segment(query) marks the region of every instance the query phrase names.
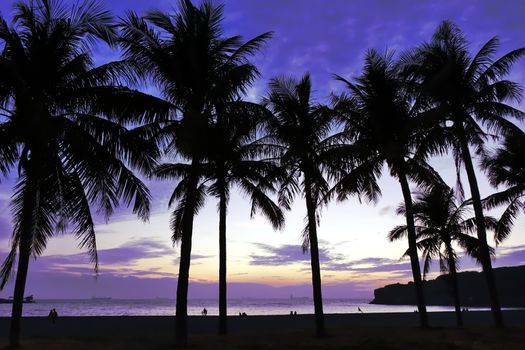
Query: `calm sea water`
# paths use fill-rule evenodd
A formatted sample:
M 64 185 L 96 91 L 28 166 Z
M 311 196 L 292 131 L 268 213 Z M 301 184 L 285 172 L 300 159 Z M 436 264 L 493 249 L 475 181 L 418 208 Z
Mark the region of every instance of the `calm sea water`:
M 55 308 L 60 316 L 122 316 L 145 315 L 175 315 L 175 300 L 164 299 L 131 300 L 121 299 L 99 300 L 88 299 L 84 300 L 37 300 L 33 304 L 24 304 L 24 316 L 47 316 L 50 309 Z M 292 299 L 246 299 L 228 300 L 228 314 L 237 316 L 239 312 L 245 312 L 249 315 L 280 315 L 289 314 L 291 310 L 295 311 L 299 314 L 313 314 L 314 310 L 312 300 L 305 298 L 296 298 Z M 324 313 L 358 313 L 358 307 L 365 313 L 390 312 L 412 312 L 417 308 L 412 305 L 397 306 L 387 305 L 374 305 L 368 304 L 369 300 L 359 299 L 324 299 Z M 189 300 L 188 311 L 189 315 L 199 315 L 204 307 L 208 310 L 208 315 L 218 315 L 218 300 L 201 299 L 203 300 Z M 0 304 L 0 316 L 9 316 L 11 312 L 11 304 Z M 428 311 L 453 311 L 453 307 L 439 306 L 429 306 Z M 488 308 L 468 308 L 472 310 L 488 310 Z

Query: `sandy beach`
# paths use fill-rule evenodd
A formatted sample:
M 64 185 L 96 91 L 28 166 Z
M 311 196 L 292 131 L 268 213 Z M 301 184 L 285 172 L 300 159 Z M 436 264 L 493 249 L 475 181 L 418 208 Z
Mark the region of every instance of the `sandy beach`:
M 141 337 L 170 336 L 173 332 L 175 321 L 175 317 L 157 316 L 125 316 L 119 317 L 60 317 L 54 325 L 45 317 L 27 317 L 23 319 L 22 328 L 24 337 L 110 337 L 115 336 L 124 337 L 128 336 Z M 268 333 L 272 334 L 299 331 L 313 330 L 314 324 L 313 315 L 278 315 L 274 316 L 249 316 L 245 317 L 229 316 L 229 329 L 231 333 L 239 334 Z M 325 314 L 327 329 L 352 328 L 418 328 L 418 313 L 372 313 L 370 314 Z M 212 334 L 216 332 L 218 321 L 216 316 L 189 316 L 190 334 Z M 490 312 L 482 311 L 471 311 L 464 313 L 465 327 L 477 328 L 484 327 L 492 327 L 492 318 Z M 455 317 L 453 312 L 437 312 L 429 314 L 429 320 L 432 327 L 448 327 L 453 328 L 455 324 Z M 525 327 L 525 310 L 509 310 L 504 312 L 506 327 Z M 9 317 L 1 317 L 0 322 L 0 337 L 6 337 L 9 327 Z
M 382 349 L 472 349 L 481 350 L 490 349 L 521 350 L 525 341 L 525 311 L 505 311 L 506 329 L 495 329 L 491 327 L 491 316 L 489 312 L 465 312 L 465 328 L 457 330 L 454 326 L 454 314 L 449 312 L 429 314 L 433 329 L 424 330 L 417 327 L 418 322 L 417 314 L 338 314 L 326 315 L 328 336 L 321 339 L 314 337 L 312 315 L 285 316 L 263 316 L 229 317 L 230 334 L 226 336 L 216 336 L 217 317 L 190 317 L 191 334 L 190 339 L 192 349 Z M 44 317 L 31 317 L 23 319 L 24 349 L 51 349 L 55 350 L 70 349 L 166 349 L 173 348 L 173 335 L 174 317 L 65 317 L 58 319 L 57 324 L 52 324 Z M 0 347 L 7 344 L 8 318 L 0 318 Z

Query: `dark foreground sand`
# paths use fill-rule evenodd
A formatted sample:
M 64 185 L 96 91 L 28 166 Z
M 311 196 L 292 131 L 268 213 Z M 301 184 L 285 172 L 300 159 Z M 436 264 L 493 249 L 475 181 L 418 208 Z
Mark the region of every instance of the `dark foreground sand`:
M 282 333 L 278 336 L 270 334 L 231 334 L 224 336 L 202 334 L 191 337 L 188 349 L 208 349 L 212 350 L 231 349 L 257 350 L 276 349 L 302 349 L 315 350 L 319 349 L 382 350 L 440 350 L 444 349 L 467 350 L 523 350 L 525 346 L 525 328 L 508 328 L 501 330 L 485 328 L 470 328 L 458 330 L 449 328 L 439 328 L 427 330 L 402 327 L 400 328 L 366 328 L 332 329 L 326 338 L 315 338 L 310 331 L 295 331 Z M 87 338 L 83 337 L 67 338 L 24 338 L 22 349 L 35 350 L 138 350 L 146 349 L 163 350 L 175 349 L 173 337 L 161 336 L 163 337 L 109 337 Z M 0 341 L 0 348 L 5 348 L 6 341 L 4 337 Z
M 465 329 L 454 329 L 454 314 L 450 312 L 430 313 L 430 321 L 433 328 L 429 330 L 418 329 L 418 315 L 414 313 L 398 314 L 359 314 L 325 315 L 329 336 L 320 340 L 313 336 L 313 315 L 283 316 L 265 316 L 229 317 L 230 334 L 226 336 L 216 336 L 217 317 L 190 317 L 191 349 L 279 349 L 283 348 L 300 349 L 459 349 L 499 349 L 504 350 L 525 349 L 525 311 L 504 311 L 507 328 L 499 330 L 491 328 L 491 316 L 489 312 L 465 312 Z M 24 344 L 26 349 L 167 349 L 173 347 L 173 329 L 175 322 L 173 317 L 133 317 L 67 317 L 59 318 L 56 324 L 50 324 L 45 317 L 40 318 L 32 317 L 23 319 Z M 9 318 L 0 318 L 0 347 L 6 346 Z

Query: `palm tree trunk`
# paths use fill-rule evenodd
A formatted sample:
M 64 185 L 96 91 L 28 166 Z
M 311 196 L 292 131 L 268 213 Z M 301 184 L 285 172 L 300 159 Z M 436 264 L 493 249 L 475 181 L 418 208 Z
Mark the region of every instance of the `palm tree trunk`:
M 398 171 L 398 176 L 402 191 L 405 205 L 409 251 L 410 258 L 415 290 L 416 294 L 416 298 L 421 327 L 426 328 L 428 327 L 428 320 L 425 302 L 419 261 L 417 249 L 413 207 L 410 189 L 406 174 L 402 165 Z
M 463 322 L 461 309 L 460 302 L 459 288 L 458 284 L 456 266 L 454 257 L 452 254 L 452 248 L 449 242 L 446 242 L 450 245 L 447 247 L 448 253 L 449 277 L 452 288 L 452 294 L 453 294 L 455 310 L 457 322 L 457 327 L 463 327 Z
M 462 124 L 457 128 L 459 139 L 461 145 L 462 159 L 464 163 L 470 187 L 475 216 L 480 252 L 480 259 L 487 284 L 490 298 L 491 306 L 494 322 L 496 327 L 503 327 L 503 319 L 495 280 L 492 265 L 486 234 L 486 230 L 480 194 L 474 167 Z
M 227 271 L 226 236 L 227 203 L 226 188 L 225 182 L 223 178 L 219 185 L 221 188 L 219 203 L 219 334 L 227 334 Z
M 189 272 L 191 259 L 192 237 L 194 213 L 195 201 L 195 197 L 197 192 L 198 180 L 197 165 L 198 167 L 198 161 L 195 157 L 192 162 L 192 169 L 188 181 L 188 187 L 186 195 L 186 206 L 184 211 L 183 226 L 183 232 L 181 240 L 181 248 L 177 289 L 176 312 L 176 326 L 175 341 L 177 346 L 186 346 L 188 342 L 187 309 L 187 302 L 189 278 Z
M 27 185 L 24 195 L 22 214 L 21 233 L 19 248 L 19 257 L 16 277 L 13 298 L 12 314 L 10 328 L 10 346 L 15 348 L 20 346 L 21 325 L 21 321 L 23 309 L 23 302 L 27 277 L 28 272 L 28 268 L 31 250 L 31 243 L 33 235 L 33 229 L 35 225 L 35 218 L 34 214 L 38 201 L 38 190 L 35 179 L 33 180 L 31 174 L 26 173 Z
M 320 264 L 316 222 L 316 203 L 312 195 L 311 183 L 307 178 L 305 181 L 305 197 L 307 209 L 308 221 L 309 239 L 311 258 L 312 281 L 316 328 L 316 334 L 319 338 L 325 336 L 325 330 L 322 295 L 322 287 L 320 269 Z
M 27 276 L 30 253 L 30 246 L 27 239 L 22 239 L 19 246 L 19 258 L 14 291 L 14 295 L 10 328 L 10 345 L 12 348 L 16 348 L 20 346 L 20 340 L 21 322 L 23 307 L 23 301 Z

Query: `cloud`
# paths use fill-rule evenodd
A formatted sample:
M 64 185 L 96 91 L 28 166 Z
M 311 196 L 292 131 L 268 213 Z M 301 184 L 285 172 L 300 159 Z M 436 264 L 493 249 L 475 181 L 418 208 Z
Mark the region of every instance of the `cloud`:
M 395 272 L 399 275 L 406 275 L 410 274 L 411 268 L 410 263 L 388 258 L 371 258 L 347 261 L 340 261 L 334 260 L 323 264 L 323 269 L 327 271 L 349 271 L 361 273 L 376 273 Z
M 137 260 L 138 259 L 157 258 L 166 255 L 171 255 L 175 253 L 174 249 L 162 243 L 151 240 L 141 240 L 128 243 L 116 248 L 99 250 L 99 256 L 101 263 L 108 264 L 116 264 L 129 263 Z
M 508 266 L 521 265 L 525 264 L 525 245 L 520 245 L 516 246 L 504 247 L 497 248 L 497 254 L 494 263 L 495 266 Z
M 168 277 L 172 278 L 176 276 L 175 273 L 159 271 L 159 268 L 141 268 L 140 270 L 123 266 L 114 267 L 110 266 L 99 266 L 99 272 L 96 276 L 93 266 L 87 264 L 83 265 L 66 265 L 56 264 L 48 265 L 46 264 L 42 265 L 37 261 L 31 268 L 37 273 L 59 273 L 72 276 L 89 276 L 96 279 L 110 277 L 138 277 L 159 278 Z
M 328 4 L 323 0 L 289 0 L 245 1 L 225 0 L 225 34 L 230 35 L 242 34 L 247 39 L 267 31 L 274 31 L 274 36 L 253 61 L 260 69 L 262 76 L 249 91 L 249 100 L 258 100 L 267 90 L 267 80 L 277 75 L 288 74 L 299 76 L 309 70 L 312 76 L 314 96 L 321 101 L 332 91 L 337 92 L 342 85 L 333 81 L 332 73 L 337 73 L 349 78 L 361 72 L 363 54 L 371 47 L 382 51 L 386 48 L 407 49 L 429 39 L 440 20 L 449 19 L 459 24 L 472 44 L 472 50 L 478 49 L 479 45 L 494 35 L 499 35 L 503 41 L 500 54 L 523 44 L 525 1 L 507 1 L 503 7 L 499 2 L 487 0 L 465 5 L 452 0 L 415 2 L 406 0 L 363 0 L 359 1 L 333 0 Z M 383 271 L 390 276 L 409 276 L 410 268 L 408 262 L 376 257 L 351 261 L 335 253 L 330 247 L 320 251 L 323 271 L 353 271 L 372 278 Z M 177 255 L 172 248 L 149 241 L 135 241 L 115 248 L 100 250 L 101 272 L 111 274 L 118 273 L 111 265 L 129 266 L 141 259 Z M 259 253 L 249 255 L 250 265 L 276 266 L 293 263 L 309 268 L 309 253 L 303 254 L 300 246 L 289 245 L 275 248 L 259 246 Z M 41 271 L 73 271 L 77 274 L 92 274 L 86 254 L 46 256 L 39 258 L 34 266 L 42 265 Z M 104 1 L 118 15 L 123 15 L 126 9 L 132 9 L 141 14 L 156 7 L 168 11 L 174 4 L 163 0 Z M 525 246 L 499 248 L 495 266 L 513 265 L 525 263 Z M 152 205 L 153 211 L 164 210 L 172 187 L 168 182 L 146 181 L 154 199 Z M 7 205 L 0 205 L 0 238 L 4 250 L 11 231 L 9 211 Z M 101 46 L 95 53 L 95 62 L 100 63 L 119 56 L 117 52 Z M 0 199 L 6 202 L 11 196 L 15 175 L 0 184 Z M 112 218 L 112 222 L 134 218 L 129 208 L 118 208 Z M 14 0 L 0 1 L 0 11 L 8 17 Z M 122 266 L 119 271 L 125 274 L 153 274 L 154 268 L 140 272 Z M 480 268 L 467 257 L 461 260 L 461 268 Z M 517 66 L 510 77 L 523 84 L 524 79 Z M 378 213 L 385 216 L 397 203 L 386 203 Z M 248 223 L 255 228 L 263 227 L 263 220 Z M 238 228 L 244 224 L 232 222 L 232 227 Z M 195 254 L 193 260 L 207 258 Z M 115 225 L 112 232 L 123 232 Z M 123 283 L 122 288 L 131 288 L 130 284 Z M 95 218 L 97 222 L 103 223 L 103 218 Z
M 165 276 L 165 272 L 160 272 L 153 269 L 144 268 L 139 271 L 134 266 L 138 260 L 154 258 L 170 257 L 175 254 L 174 249 L 158 241 L 149 239 L 142 239 L 129 242 L 115 248 L 103 249 L 98 250 L 100 274 L 137 275 L 146 275 L 155 274 L 159 276 Z M 79 254 L 63 255 L 59 254 L 42 256 L 37 259 L 30 269 L 41 272 L 52 271 L 59 271 L 69 274 L 89 274 L 93 275 L 93 267 L 89 260 L 88 253 L 77 253 Z M 201 256 L 196 256 L 195 259 L 204 258 Z
M 376 257 L 372 257 L 355 260 L 347 260 L 343 255 L 332 252 L 329 248 L 320 248 L 319 252 L 322 271 L 343 271 L 365 273 L 375 273 L 394 272 L 402 276 L 410 274 L 411 267 L 409 262 L 401 261 L 394 259 Z M 271 246 L 266 244 L 254 243 L 253 245 L 263 252 L 260 254 L 250 254 L 249 265 L 266 266 L 279 266 L 296 263 L 302 265 L 301 272 L 310 271 L 310 253 L 303 253 L 300 245 L 291 245 Z M 324 242 L 326 246 L 328 242 Z
M 496 248 L 496 255 L 492 262 L 494 268 L 498 267 L 511 266 L 525 265 L 525 245 L 519 245 L 515 246 L 501 246 Z M 463 271 L 472 270 L 481 271 L 482 269 L 479 263 L 463 252 L 458 252 L 458 261 L 459 271 Z M 432 275 L 440 273 L 437 261 L 433 261 L 430 271 Z
M 391 214 L 395 214 L 395 208 L 396 207 L 387 205 L 383 207 L 378 210 L 378 214 L 381 216 L 383 216 Z
M 253 254 L 249 255 L 249 265 L 268 266 L 279 266 L 284 264 L 299 263 L 305 263 L 310 261 L 310 254 L 307 252 L 303 253 L 301 245 L 290 245 L 272 246 L 261 243 L 253 243 L 253 245 L 263 252 L 260 254 Z M 320 260 L 323 261 L 329 260 L 328 250 L 322 248 L 319 250 Z
M 243 1 L 226 1 L 226 16 L 228 20 L 228 26 L 248 37 L 256 35 L 269 30 L 274 31 L 274 36 L 263 53 L 256 59 L 265 79 L 278 75 L 293 72 L 296 76 L 308 71 L 312 74 L 314 89 L 318 89 L 319 95 L 324 98 L 330 92 L 322 88 L 330 85 L 333 73 L 346 75 L 360 70 L 362 57 L 368 48 L 376 48 L 382 51 L 387 47 L 401 51 L 429 39 L 439 22 L 446 19 L 452 20 L 459 24 L 465 32 L 475 48 L 482 42 L 499 33 L 511 43 L 520 43 L 523 35 L 523 23 L 521 14 L 525 11 L 524 2 L 512 1 L 503 6 L 499 6 L 491 1 L 478 1 L 475 6 L 460 5 L 455 1 L 425 2 L 410 2 L 403 0 L 383 0 L 353 1 L 339 0 L 331 1 L 329 7 L 323 0 L 312 0 L 305 3 L 299 0 L 293 1 L 268 0 L 263 2 Z
M 171 258 L 175 254 L 175 250 L 169 246 L 158 241 L 149 239 L 143 239 L 130 242 L 114 248 L 99 250 L 99 274 L 95 275 L 94 266 L 90 263 L 88 254 L 84 253 L 65 255 L 58 254 L 52 255 L 45 255 L 40 257 L 31 263 L 30 270 L 32 274 L 62 274 L 65 276 L 78 276 L 89 276 L 89 278 L 106 279 L 121 277 L 152 278 L 175 278 L 178 264 L 173 263 L 173 272 L 166 271 L 166 266 L 142 266 L 138 265 L 138 260 L 145 259 L 153 259 L 167 257 Z M 206 255 L 192 254 L 192 264 L 193 262 L 210 257 Z
M 11 238 L 12 232 L 12 226 L 8 219 L 4 216 L 0 216 L 0 240 L 7 239 Z
M 89 298 L 96 294 L 118 298 L 138 299 L 159 297 L 174 299 L 176 294 L 177 279 L 173 277 L 152 278 L 145 276 L 102 275 L 96 279 L 87 274 L 77 275 L 71 275 L 58 272 L 39 272 L 31 271 L 28 279 L 26 288 L 27 294 L 34 294 L 36 299 L 76 299 Z M 261 299 L 276 298 L 288 299 L 291 294 L 297 297 L 312 297 L 312 287 L 309 283 L 278 287 L 257 283 L 230 282 L 228 286 L 228 295 L 230 299 L 249 298 L 257 298 Z M 344 283 L 335 285 L 323 285 L 323 297 L 328 298 L 368 298 L 372 296 L 372 290 L 358 283 Z M 218 297 L 218 282 L 190 280 L 188 295 L 190 299 L 214 299 Z M 11 284 L 5 288 L 7 296 L 12 291 L 13 285 Z
M 213 257 L 214 256 L 208 255 L 203 255 L 191 253 L 191 261 L 192 265 L 200 264 L 198 263 L 200 262 L 195 262 L 198 260 L 205 259 Z M 173 260 L 174 265 L 178 266 L 178 265 L 180 261 L 180 257 L 178 257 L 174 259 Z

